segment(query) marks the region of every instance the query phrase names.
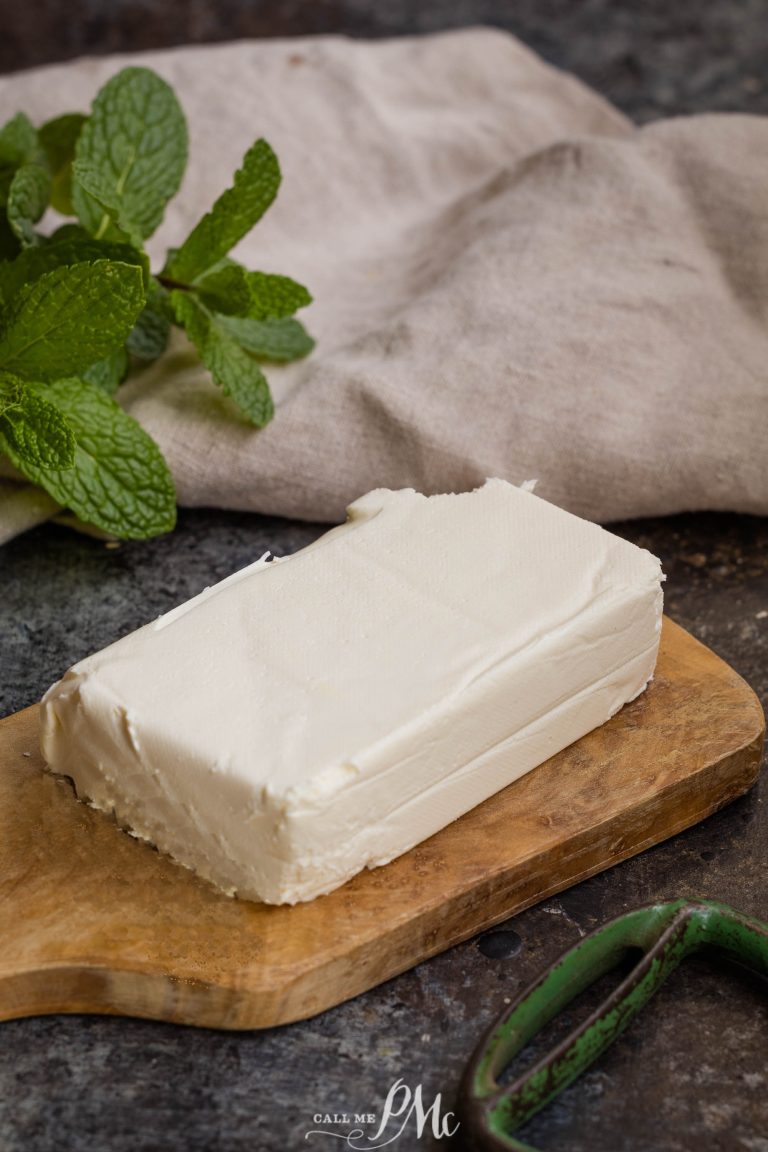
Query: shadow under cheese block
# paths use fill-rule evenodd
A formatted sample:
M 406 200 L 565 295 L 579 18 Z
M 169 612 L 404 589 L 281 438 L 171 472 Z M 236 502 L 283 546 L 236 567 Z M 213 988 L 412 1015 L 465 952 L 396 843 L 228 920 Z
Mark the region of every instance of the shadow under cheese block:
M 492 480 L 472 493 L 426 497 L 411 490 L 370 492 L 350 506 L 347 522 L 293 556 L 277 561 L 262 559 L 72 668 L 44 697 L 41 712 L 42 752 L 52 770 L 72 777 L 79 798 L 116 816 L 122 825 L 229 893 L 271 903 L 296 903 L 329 892 L 366 867 L 384 865 L 602 723 L 643 690 L 654 671 L 661 627 L 662 603 L 660 562 L 651 554 L 504 481 Z

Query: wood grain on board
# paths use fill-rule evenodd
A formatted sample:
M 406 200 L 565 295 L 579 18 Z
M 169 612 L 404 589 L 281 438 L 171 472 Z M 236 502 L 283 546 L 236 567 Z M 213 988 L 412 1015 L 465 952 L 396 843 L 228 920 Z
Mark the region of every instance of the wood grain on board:
M 220 1028 L 260 1028 L 309 1017 L 359 993 L 512 914 L 689 827 L 750 788 L 760 769 L 764 729 L 762 710 L 753 692 L 727 664 L 667 619 L 656 676 L 648 690 L 608 722 L 390 865 L 360 875 L 330 895 L 296 907 L 274 907 L 228 898 L 75 799 L 70 784 L 45 772 L 37 745 L 37 706 L 0 721 L 0 1019 L 61 1012 L 124 1014 Z

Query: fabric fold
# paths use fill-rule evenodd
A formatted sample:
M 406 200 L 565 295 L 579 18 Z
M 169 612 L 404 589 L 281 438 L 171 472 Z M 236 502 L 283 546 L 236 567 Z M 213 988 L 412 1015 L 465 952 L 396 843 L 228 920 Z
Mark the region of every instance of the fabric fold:
M 636 130 L 600 96 L 547 65 L 505 32 L 472 30 L 372 43 L 336 38 L 251 42 L 140 55 L 175 86 L 190 121 L 192 161 L 183 189 L 152 246 L 155 257 L 180 238 L 221 190 L 246 147 L 258 136 L 266 136 L 279 155 L 285 179 L 276 206 L 238 249 L 248 266 L 290 273 L 309 286 L 316 301 L 302 316 L 319 343 L 306 362 L 267 371 L 279 404 L 275 421 L 261 432 L 248 427 L 216 389 L 182 337 L 161 361 L 133 378 L 123 390 L 123 401 L 161 445 L 176 477 L 180 502 L 334 522 L 357 495 L 378 486 L 435 492 L 469 490 L 494 475 L 516 482 L 539 477 L 538 495 L 598 522 L 704 508 L 768 513 L 768 470 L 764 469 L 768 414 L 768 121 L 729 113 L 672 120 Z M 84 109 L 100 84 L 127 61 L 112 56 L 0 79 L 0 108 L 5 116 L 24 106 L 37 120 L 67 108 Z

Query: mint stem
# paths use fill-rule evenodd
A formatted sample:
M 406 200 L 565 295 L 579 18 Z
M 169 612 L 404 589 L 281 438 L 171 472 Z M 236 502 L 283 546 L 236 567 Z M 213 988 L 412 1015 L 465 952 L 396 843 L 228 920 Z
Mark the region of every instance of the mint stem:
M 160 274 L 156 276 L 156 279 L 161 286 L 169 290 L 176 290 L 188 292 L 192 290 L 190 285 L 174 279 L 165 275 Z

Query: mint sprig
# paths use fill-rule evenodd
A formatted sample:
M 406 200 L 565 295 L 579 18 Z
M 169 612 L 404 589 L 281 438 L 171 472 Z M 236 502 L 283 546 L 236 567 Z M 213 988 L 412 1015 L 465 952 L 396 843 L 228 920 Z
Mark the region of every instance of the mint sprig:
M 170 86 L 150 69 L 129 67 L 114 75 L 97 94 L 89 114 L 66 113 L 36 128 L 22 112 L 0 129 L 0 449 L 25 476 L 86 522 L 122 538 L 142 538 L 172 529 L 176 518 L 172 478 L 157 446 L 113 398 L 130 367 L 163 355 L 173 326 L 184 329 L 215 381 L 248 421 L 260 428 L 272 418 L 275 407 L 261 363 L 283 363 L 308 355 L 314 343 L 294 313 L 312 302 L 307 289 L 288 277 L 244 268 L 228 255 L 272 204 L 282 179 L 277 158 L 264 139 L 250 147 L 234 179 L 177 250 L 170 251 L 161 272 L 153 276 L 143 245 L 161 223 L 167 203 L 180 187 L 187 160 L 187 129 L 183 113 Z M 48 208 L 70 219 L 47 236 L 36 229 Z

